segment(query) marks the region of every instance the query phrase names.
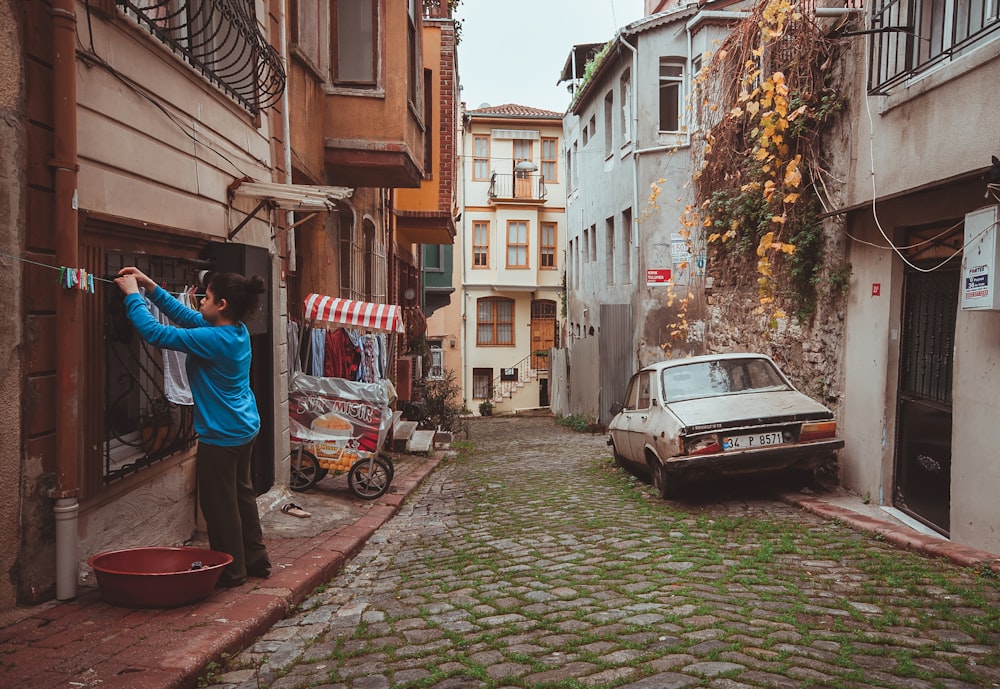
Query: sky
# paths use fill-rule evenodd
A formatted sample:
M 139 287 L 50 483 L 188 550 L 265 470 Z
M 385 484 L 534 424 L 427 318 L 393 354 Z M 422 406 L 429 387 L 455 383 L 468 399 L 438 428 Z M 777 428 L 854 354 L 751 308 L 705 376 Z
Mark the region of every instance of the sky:
M 566 85 L 555 85 L 573 44 L 606 42 L 614 36 L 617 29 L 643 17 L 643 0 L 464 0 L 454 15 L 462 22 L 458 58 L 461 98 L 469 109 L 479 108 L 485 103 L 494 106 L 511 103 L 563 113 L 570 103 Z

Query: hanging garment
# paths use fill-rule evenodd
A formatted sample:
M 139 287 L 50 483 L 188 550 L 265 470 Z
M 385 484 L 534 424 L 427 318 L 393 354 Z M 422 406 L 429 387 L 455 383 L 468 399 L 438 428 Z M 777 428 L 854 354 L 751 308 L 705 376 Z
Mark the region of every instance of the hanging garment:
M 378 364 L 376 350 L 376 337 L 373 335 L 367 335 L 362 338 L 361 356 L 363 373 L 363 378 L 360 378 L 361 382 L 371 383 L 376 382 L 378 373 L 377 370 Z
M 287 347 L 287 370 L 289 376 L 302 370 L 300 357 L 299 356 L 300 336 L 299 325 L 294 321 L 289 319 L 287 323 L 286 333 Z
M 358 370 L 361 360 L 361 353 L 353 342 L 346 329 L 338 328 L 328 333 L 326 342 L 327 352 L 325 371 L 325 376 L 340 378 L 353 381 L 357 380 Z
M 349 330 L 345 329 L 345 332 L 348 336 L 352 344 L 358 353 L 357 366 L 354 370 L 354 376 L 350 380 L 359 381 L 363 381 L 365 374 L 365 363 L 362 355 L 363 351 L 362 332 L 355 330 Z
M 186 353 L 173 350 L 161 349 L 164 378 L 163 390 L 165 396 L 169 402 L 179 405 L 193 405 L 193 399 L 186 369 Z M 161 323 L 167 325 L 173 325 L 169 318 L 158 309 L 149 299 L 144 297 L 151 314 L 156 319 Z
M 316 377 L 322 377 L 324 373 L 325 342 L 326 338 L 326 330 L 319 328 L 313 328 L 311 332 L 311 340 L 312 356 L 311 367 L 312 375 Z

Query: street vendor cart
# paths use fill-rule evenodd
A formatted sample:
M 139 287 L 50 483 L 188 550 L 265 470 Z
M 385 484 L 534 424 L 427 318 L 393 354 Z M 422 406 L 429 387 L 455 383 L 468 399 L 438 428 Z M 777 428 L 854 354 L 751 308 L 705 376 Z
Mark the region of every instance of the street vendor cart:
M 362 499 L 375 499 L 388 491 L 394 472 L 392 461 L 382 450 L 393 418 L 389 406 L 394 397 L 394 390 L 384 374 L 368 371 L 368 382 L 332 376 L 316 376 L 294 371 L 289 380 L 289 410 L 292 450 L 291 454 L 290 487 L 297 491 L 307 490 L 330 471 L 347 472 L 349 489 Z M 404 331 L 399 307 L 310 294 L 304 303 L 304 323 L 311 329 L 347 328 L 355 339 L 364 334 L 383 333 L 388 346 L 382 355 L 390 362 L 394 335 Z

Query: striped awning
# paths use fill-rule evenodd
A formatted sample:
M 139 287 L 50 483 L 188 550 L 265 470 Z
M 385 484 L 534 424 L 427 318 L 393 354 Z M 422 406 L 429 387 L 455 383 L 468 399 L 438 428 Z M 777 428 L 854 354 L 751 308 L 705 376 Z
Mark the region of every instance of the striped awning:
M 394 332 L 405 333 L 400 307 L 396 305 L 378 304 L 332 297 L 318 294 L 311 294 L 305 299 L 304 319 L 308 321 L 319 321 L 342 327 L 390 333 Z

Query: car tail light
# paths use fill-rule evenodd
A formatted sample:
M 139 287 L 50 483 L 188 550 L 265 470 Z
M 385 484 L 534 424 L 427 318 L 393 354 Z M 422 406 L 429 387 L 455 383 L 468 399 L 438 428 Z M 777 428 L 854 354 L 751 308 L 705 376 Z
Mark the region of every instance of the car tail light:
M 819 422 L 804 423 L 801 428 L 800 433 L 800 442 L 836 437 L 837 425 L 836 421 L 823 421 Z
M 701 438 L 695 440 L 686 445 L 688 455 L 713 454 L 721 451 L 721 448 L 715 437 L 710 436 Z

